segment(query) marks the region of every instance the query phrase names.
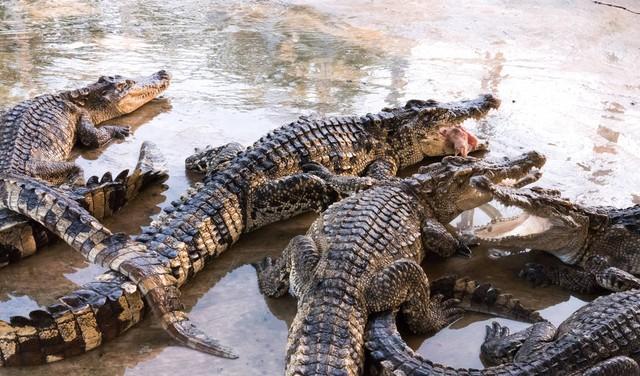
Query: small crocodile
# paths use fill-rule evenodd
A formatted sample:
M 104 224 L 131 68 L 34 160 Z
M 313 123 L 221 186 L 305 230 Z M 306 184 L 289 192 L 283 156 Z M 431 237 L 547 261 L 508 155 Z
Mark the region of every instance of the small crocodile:
M 612 291 L 621 291 L 633 288 L 640 288 L 640 280 L 634 276 L 640 274 L 640 205 L 620 209 L 604 206 L 591 206 L 579 205 L 561 197 L 559 191 L 537 187 L 519 190 L 508 187 L 497 186 L 485 181 L 482 187 L 504 205 L 518 207 L 524 211 L 515 217 L 494 219 L 488 224 L 475 229 L 473 236 L 475 242 L 490 247 L 514 249 L 534 249 L 548 252 L 573 267 L 551 266 L 529 263 L 521 271 L 521 276 L 536 284 L 555 284 L 574 291 L 592 293 L 604 289 Z
M 523 331 L 510 335 L 508 329 L 495 322 L 487 328 L 487 333 L 481 349 L 481 355 L 485 362 L 494 366 L 483 369 L 466 369 L 450 367 L 432 362 L 413 352 L 401 338 L 396 328 L 395 315 L 391 312 L 381 313 L 371 318 L 367 334 L 367 348 L 380 376 L 429 375 L 492 375 L 517 376 L 542 375 L 635 376 L 640 375 L 640 368 L 635 360 L 640 349 L 640 323 L 638 317 L 640 310 L 640 290 L 634 289 L 600 297 L 579 309 L 566 319 L 557 329 L 547 321 L 538 322 Z
M 170 82 L 170 74 L 162 70 L 148 77 L 130 79 L 120 76 L 103 76 L 96 82 L 82 88 L 53 94 L 45 94 L 22 102 L 0 114 L 0 179 L 12 175 L 39 179 L 53 185 L 73 184 L 82 176 L 81 168 L 74 163 L 67 161 L 75 144 L 93 148 L 101 147 L 114 139 L 122 139 L 130 133 L 128 127 L 108 125 L 98 128 L 94 125 L 134 111 L 166 90 Z M 10 261 L 15 261 L 34 252 L 40 242 L 25 238 L 25 231 L 37 227 L 36 223 L 6 209 L 0 209 L 0 265 L 5 265 Z M 96 195 L 101 194 L 101 187 L 94 186 Z M 100 218 L 100 208 L 96 207 L 94 213 Z M 84 186 L 85 194 L 90 194 Z M 21 239 L 17 245 L 15 239 Z M 41 229 L 38 234 L 44 234 Z
M 171 336 L 187 346 L 219 356 L 237 357 L 233 352 L 196 329 L 181 310 L 178 288 L 203 268 L 206 263 L 236 242 L 240 235 L 270 223 L 312 210 L 320 210 L 339 198 L 337 189 L 344 185 L 339 175 L 329 184 L 314 174 L 303 172 L 303 166 L 315 163 L 326 167 L 336 174 L 387 176 L 400 168 L 419 162 L 426 156 L 443 154 L 452 149 L 447 137 L 439 131 L 473 117 L 481 117 L 500 103 L 496 98 L 486 95 L 474 100 L 448 103 L 412 100 L 403 107 L 384 110 L 377 114 L 317 119 L 301 118 L 271 132 L 246 150 L 227 153 L 202 152 L 188 160 L 195 161 L 211 158 L 195 165 L 211 170 L 204 183 L 191 190 L 132 240 L 111 233 L 92 218 L 81 207 L 59 202 L 38 202 L 42 190 L 29 182 L 12 180 L 0 187 L 0 200 L 12 209 L 42 218 L 41 223 L 82 253 L 91 261 L 114 270 L 60 299 L 58 303 L 31 313 L 28 317 L 13 317 L 10 323 L 0 323 L 0 353 L 3 365 L 28 365 L 55 361 L 90 350 L 121 333 L 139 321 L 144 307 L 151 309 Z M 362 176 L 362 187 L 370 186 L 372 178 Z M 233 150 L 233 143 L 219 150 Z
M 77 144 L 94 148 L 101 147 L 113 139 L 125 138 L 130 132 L 128 127 L 108 125 L 97 128 L 95 125 L 134 111 L 160 94 L 170 85 L 170 75 L 165 71 L 159 71 L 151 76 L 137 79 L 130 79 L 120 76 L 102 76 L 98 81 L 83 88 L 52 94 L 46 94 L 22 102 L 2 113 L 0 120 L 0 169 L 3 174 L 17 174 L 39 179 L 56 184 L 68 183 L 80 175 L 81 169 L 76 164 L 67 161 L 73 147 Z
M 430 333 L 437 331 L 460 317 L 461 310 L 456 308 L 453 300 L 430 299 L 428 279 L 420 265 L 426 253 L 433 252 L 446 258 L 457 253 L 468 255 L 470 251 L 459 238 L 444 227 L 462 212 L 489 202 L 492 195 L 475 189 L 469 182 L 481 175 L 489 176 L 493 182 L 499 183 L 507 179 L 526 178 L 531 170 L 543 166 L 545 158 L 534 151 L 513 159 L 491 162 L 469 157 L 445 157 L 442 162 L 421 167 L 418 173 L 405 179 L 388 181 L 332 205 L 311 226 L 306 235 L 295 237 L 276 261 L 269 258 L 255 265 L 261 292 L 272 297 L 282 296 L 288 291 L 298 299 L 297 313 L 289 330 L 286 375 L 361 375 L 364 363 L 364 333 L 368 314 L 400 307 L 410 329 L 415 332 Z
M 138 195 L 141 190 L 152 184 L 160 183 L 168 178 L 168 169 L 165 161 L 157 146 L 149 142 L 144 142 L 141 148 L 137 165 L 131 173 L 127 170 L 123 170 L 115 178 L 109 171 L 101 177 L 91 176 L 83 186 L 63 186 L 68 197 L 79 203 L 91 213 L 98 220 L 109 217 Z M 56 238 L 38 223 L 12 211 L 5 209 L 0 211 L 0 263 L 0 267 L 6 266 L 32 254 Z

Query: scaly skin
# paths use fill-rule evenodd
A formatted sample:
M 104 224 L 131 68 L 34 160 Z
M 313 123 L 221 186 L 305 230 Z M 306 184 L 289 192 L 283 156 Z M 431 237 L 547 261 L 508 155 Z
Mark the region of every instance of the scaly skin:
M 298 299 L 298 309 L 289 332 L 286 375 L 361 375 L 364 362 L 364 333 L 368 314 L 400 307 L 411 330 L 417 332 L 435 332 L 460 317 L 461 311 L 454 300 L 430 299 L 428 280 L 420 264 L 427 252 L 434 252 L 446 258 L 456 253 L 468 254 L 469 250 L 457 237 L 449 232 L 445 226 L 463 211 L 482 205 L 491 199 L 491 195 L 475 190 L 468 182 L 486 173 L 496 183 L 508 178 L 522 179 L 535 167 L 541 167 L 545 160 L 539 153 L 531 152 L 514 159 L 492 163 L 473 158 L 447 157 L 441 162 L 421 168 L 419 173 L 404 179 L 394 179 L 332 205 L 311 226 L 306 235 L 294 238 L 278 260 L 267 259 L 258 265 L 260 291 L 275 298 L 289 291 Z
M 120 76 L 110 77 L 103 76 L 96 82 L 80 89 L 51 94 L 42 95 L 22 102 L 0 114 L 0 180 L 7 176 L 19 176 L 39 179 L 53 185 L 72 184 L 83 174 L 79 166 L 67 161 L 74 145 L 95 148 L 103 146 L 113 139 L 121 139 L 129 135 L 129 128 L 109 125 L 98 128 L 94 125 L 134 111 L 159 95 L 169 86 L 170 76 L 166 71 L 160 71 L 150 76 L 132 80 Z M 0 265 L 6 265 L 9 261 L 14 262 L 21 258 L 32 254 L 42 242 L 23 238 L 28 237 L 28 229 L 38 227 L 34 221 L 28 222 L 26 230 L 23 225 L 29 219 L 15 214 L 4 212 L 0 224 L 2 231 L 0 238 Z M 14 239 L 24 239 L 17 244 Z M 99 210 L 95 213 L 100 216 Z
M 638 363 L 632 359 L 640 349 L 640 324 L 637 314 L 640 310 L 640 290 L 636 289 L 601 297 L 576 311 L 557 328 L 547 321 L 540 322 L 521 332 L 509 335 L 509 329 L 496 323 L 487 327 L 487 334 L 481 350 L 484 360 L 495 366 L 484 369 L 458 369 L 434 363 L 414 353 L 404 342 L 397 331 L 393 313 L 386 312 L 372 318 L 367 334 L 367 346 L 379 375 L 387 376 L 422 375 L 502 375 L 506 376 L 545 375 L 634 376 L 640 374 Z
M 79 186 L 63 186 L 69 198 L 77 202 L 98 220 L 106 218 L 115 213 L 138 195 L 142 189 L 165 180 L 168 176 L 168 171 L 165 160 L 156 146 L 149 142 L 144 142 L 141 148 L 138 164 L 132 172 L 124 170 L 114 178 L 111 173 L 107 172 L 100 178 L 96 176 L 90 177 L 85 185 Z M 0 223 L 4 224 L 0 231 L 0 267 L 4 266 L 31 255 L 56 238 L 41 225 L 7 209 L 0 209 Z
M 387 110 L 374 115 L 319 119 L 304 118 L 275 130 L 242 152 L 222 153 L 210 152 L 200 153 L 189 159 L 212 173 L 205 178 L 205 184 L 191 190 L 132 241 L 116 235 L 87 218 L 82 208 L 36 210 L 43 223 L 56 234 L 65 234 L 70 229 L 81 229 L 79 237 L 66 236 L 67 241 L 92 261 L 126 275 L 133 284 L 112 272 L 60 300 L 60 304 L 12 321 L 0 334 L 0 353 L 5 365 L 27 365 L 54 361 L 92 349 L 138 322 L 145 305 L 159 317 L 168 333 L 187 346 L 220 356 L 235 357 L 234 353 L 194 328 L 181 308 L 178 288 L 203 268 L 206 263 L 236 242 L 241 234 L 265 225 L 303 212 L 322 209 L 337 199 L 342 191 L 368 187 L 376 181 L 370 177 L 347 180 L 338 175 L 328 182 L 311 173 L 303 173 L 303 166 L 315 172 L 322 166 L 338 174 L 360 175 L 367 173 L 373 177 L 386 177 L 400 168 L 419 161 L 427 155 L 441 155 L 454 150 L 440 130 L 460 123 L 470 117 L 481 117 L 500 102 L 491 96 L 484 96 L 475 100 L 441 104 L 434 101 L 409 101 L 405 107 Z M 0 198 L 10 203 L 13 196 L 36 188 L 15 181 Z M 56 228 L 61 211 L 68 220 Z M 66 330 L 69 326 L 75 328 L 73 332 Z M 140 303 L 143 296 L 148 304 Z M 46 213 L 52 220 L 46 221 Z
M 598 206 L 583 206 L 561 198 L 559 192 L 537 187 L 519 190 L 507 187 L 500 187 L 486 182 L 481 188 L 489 192 L 503 204 L 517 206 L 524 212 L 516 217 L 499 219 L 474 230 L 475 241 L 485 246 L 498 248 L 519 249 L 531 248 L 545 251 L 557 257 L 574 268 L 527 264 L 521 272 L 521 276 L 536 284 L 554 284 L 579 292 L 592 293 L 602 289 L 613 291 L 621 291 L 633 288 L 640 288 L 640 280 L 633 275 L 640 275 L 640 205 L 622 209 Z

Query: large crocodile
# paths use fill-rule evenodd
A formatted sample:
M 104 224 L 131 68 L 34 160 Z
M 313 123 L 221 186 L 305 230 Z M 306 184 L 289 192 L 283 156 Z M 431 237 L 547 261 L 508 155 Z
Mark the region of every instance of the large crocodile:
M 303 118 L 275 130 L 242 152 L 225 153 L 229 158 L 217 158 L 223 154 L 203 153 L 189 160 L 197 160 L 208 155 L 222 165 L 205 162 L 214 172 L 207 177 L 204 184 L 190 192 L 132 240 L 113 235 L 78 206 L 62 202 L 41 202 L 40 197 L 51 197 L 55 192 L 42 196 L 42 189 L 27 181 L 7 180 L 0 187 L 0 200 L 10 208 L 37 218 L 50 230 L 57 234 L 92 261 L 121 273 L 110 272 L 96 281 L 61 299 L 59 303 L 31 313 L 29 318 L 13 318 L 11 324 L 0 324 L 0 358 L 4 365 L 35 364 L 53 361 L 89 350 L 124 331 L 141 319 L 143 295 L 170 335 L 187 346 L 221 356 L 236 357 L 234 353 L 194 328 L 181 308 L 178 287 L 203 268 L 207 261 L 227 249 L 244 233 L 270 223 L 304 212 L 324 208 L 339 197 L 336 189 L 344 185 L 339 176 L 328 183 L 314 174 L 302 172 L 303 166 L 315 163 L 339 174 L 385 176 L 431 155 L 440 155 L 453 150 L 442 130 L 459 124 L 467 118 L 484 116 L 489 110 L 498 106 L 499 101 L 489 94 L 474 100 L 449 103 L 412 100 L 403 107 L 384 110 L 377 114 L 320 119 Z M 363 177 L 361 182 L 365 186 L 372 184 L 372 178 Z
M 603 206 L 591 206 L 579 205 L 561 197 L 558 191 L 536 187 L 521 190 L 493 185 L 486 181 L 480 188 L 492 194 L 500 203 L 522 209 L 522 213 L 514 217 L 494 219 L 488 224 L 474 230 L 474 241 L 489 247 L 513 249 L 535 249 L 545 251 L 555 256 L 565 263 L 575 267 L 552 266 L 530 263 L 526 265 L 521 272 L 521 276 L 536 284 L 554 284 L 576 291 L 590 293 L 603 289 L 614 291 L 620 291 L 632 288 L 640 288 L 640 280 L 633 275 L 640 275 L 640 205 L 621 209 Z
M 557 328 L 547 321 L 537 323 L 523 331 L 510 335 L 508 329 L 495 323 L 487 328 L 487 334 L 480 353 L 485 361 L 494 366 L 483 369 L 457 369 L 432 362 L 413 352 L 401 338 L 396 328 L 395 315 L 389 311 L 372 317 L 367 334 L 367 347 L 380 376 L 433 375 L 522 376 L 537 375 L 640 376 L 640 368 L 635 360 L 640 349 L 640 324 L 638 316 L 640 309 L 640 290 L 635 289 L 600 297 L 576 311 Z
M 93 148 L 101 147 L 113 139 L 121 139 L 129 134 L 129 127 L 109 125 L 98 128 L 94 125 L 134 111 L 166 90 L 170 82 L 170 74 L 162 70 L 150 76 L 133 79 L 118 76 L 100 77 L 98 81 L 82 88 L 53 94 L 46 94 L 22 102 L 0 114 L 0 179 L 12 175 L 41 179 L 52 185 L 73 184 L 82 174 L 80 167 L 68 161 L 72 148 L 77 144 Z M 0 209 L 0 227 L 2 231 L 0 238 L 0 266 L 34 253 L 42 238 L 38 242 L 27 232 L 33 227 L 37 235 L 43 235 L 42 230 L 37 231 L 35 222 L 29 222 L 24 226 L 29 219 L 5 209 Z M 104 190 L 92 183 L 96 196 Z M 96 207 L 95 214 L 101 217 L 100 209 Z M 87 194 L 86 185 L 82 190 Z
M 137 165 L 131 172 L 124 170 L 114 177 L 109 171 L 101 177 L 95 176 L 90 177 L 84 185 L 78 186 L 63 185 L 65 194 L 71 199 L 79 203 L 91 213 L 98 220 L 106 218 L 113 214 L 138 195 L 141 190 L 153 183 L 163 182 L 168 176 L 168 169 L 165 161 L 157 146 L 149 142 L 144 142 L 141 147 Z M 0 211 L 0 264 L 0 268 L 34 253 L 55 238 L 39 223 L 6 209 Z
M 444 226 L 464 211 L 489 202 L 492 195 L 475 189 L 469 182 L 481 175 L 489 176 L 493 182 L 499 183 L 507 179 L 521 179 L 527 177 L 530 171 L 543 165 L 546 159 L 535 151 L 512 159 L 490 162 L 468 157 L 445 157 L 443 161 L 420 168 L 419 173 L 401 180 L 394 179 L 333 204 L 311 226 L 306 235 L 295 237 L 277 260 L 267 259 L 256 265 L 260 290 L 269 296 L 278 297 L 289 291 L 298 299 L 297 312 L 289 331 L 286 375 L 361 375 L 364 363 L 364 333 L 368 315 L 400 306 L 410 329 L 415 332 L 435 332 L 458 318 L 461 312 L 452 300 L 430 299 L 427 278 L 420 265 L 426 253 L 433 252 L 446 258 L 457 253 L 468 254 L 469 250 L 460 239 Z

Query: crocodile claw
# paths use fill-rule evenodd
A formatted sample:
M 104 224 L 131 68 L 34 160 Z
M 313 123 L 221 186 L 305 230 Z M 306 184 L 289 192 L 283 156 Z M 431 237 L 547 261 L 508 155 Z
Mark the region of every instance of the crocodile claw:
M 437 331 L 438 330 L 445 327 L 462 318 L 464 313 L 464 309 L 458 306 L 461 301 L 455 298 L 445 299 L 443 295 L 438 295 L 431 297 L 431 304 L 435 311 L 438 312 L 438 316 L 436 327 Z
M 511 330 L 509 328 L 498 323 L 494 321 L 489 325 L 486 326 L 486 331 L 485 338 L 484 342 L 488 342 L 498 340 L 509 335 Z
M 124 139 L 131 134 L 131 128 L 128 126 L 105 126 L 105 128 L 108 127 L 109 131 L 110 131 L 113 138 L 120 139 Z

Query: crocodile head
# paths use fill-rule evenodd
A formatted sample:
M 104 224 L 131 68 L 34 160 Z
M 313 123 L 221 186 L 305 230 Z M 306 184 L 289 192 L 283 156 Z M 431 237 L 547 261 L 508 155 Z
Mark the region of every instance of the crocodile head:
M 172 76 L 163 69 L 149 76 L 136 78 L 127 78 L 119 75 L 99 77 L 98 81 L 83 88 L 67 92 L 66 97 L 89 114 L 95 124 L 132 112 L 158 96 L 168 88 Z
M 492 194 L 480 186 L 486 181 L 495 184 L 512 184 L 520 186 L 523 181 L 529 182 L 537 179 L 540 175 L 537 170 L 544 165 L 546 158 L 538 152 L 532 151 L 513 158 L 506 158 L 496 161 L 485 160 L 472 157 L 460 157 L 452 156 L 446 157 L 440 162 L 421 167 L 417 173 L 407 180 L 421 196 L 428 201 L 438 220 L 442 223 L 448 223 L 464 211 L 475 208 L 492 200 Z
M 469 152 L 486 149 L 486 143 L 479 142 L 477 137 L 463 127 L 461 123 L 470 118 L 482 118 L 492 109 L 497 109 L 501 101 L 488 93 L 472 100 L 443 103 L 433 100 L 409 100 L 404 107 L 391 109 L 387 108 L 383 109 L 383 113 L 389 113 L 397 122 L 389 122 L 391 128 L 387 130 L 387 141 L 390 145 L 393 153 L 398 156 L 402 167 L 417 163 L 426 157 L 434 157 L 446 155 L 459 155 L 466 156 Z
M 585 244 L 591 226 L 597 226 L 607 220 L 606 216 L 588 208 L 575 204 L 568 200 L 560 197 L 560 191 L 536 187 L 525 189 L 515 189 L 510 187 L 498 186 L 488 182 L 484 182 L 478 187 L 491 195 L 505 206 L 515 206 L 523 211 L 514 217 L 494 219 L 486 225 L 478 227 L 474 230 L 474 236 L 479 243 L 490 247 L 501 248 L 536 249 L 550 252 L 566 262 L 571 262 L 578 254 Z

